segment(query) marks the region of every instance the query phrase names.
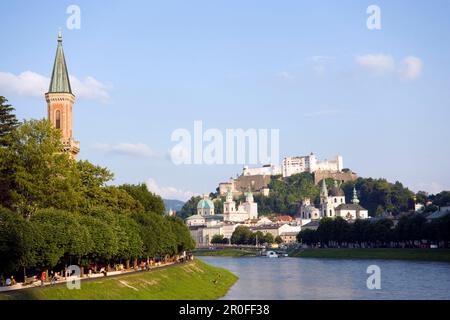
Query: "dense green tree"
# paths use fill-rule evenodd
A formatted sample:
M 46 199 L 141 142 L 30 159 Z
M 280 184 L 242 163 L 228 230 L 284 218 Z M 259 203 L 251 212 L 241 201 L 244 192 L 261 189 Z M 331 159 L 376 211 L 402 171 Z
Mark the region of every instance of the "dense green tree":
M 199 196 L 194 196 L 196 197 L 191 197 L 184 205 L 182 208 L 177 214 L 181 219 L 185 219 L 190 216 L 197 214 L 197 206 L 198 202 L 203 198 Z
M 146 184 L 142 183 L 137 185 L 127 184 L 121 185 L 119 188 L 123 189 L 135 199 L 141 203 L 145 211 L 150 212 L 154 212 L 163 215 L 165 212 L 165 208 L 164 203 L 161 197 L 149 191 Z
M 274 236 L 270 233 L 266 233 L 263 237 L 261 242 L 259 243 L 266 243 L 271 244 L 275 242 Z
M 14 109 L 11 105 L 7 103 L 9 101 L 4 97 L 0 95 L 0 148 L 4 147 L 8 147 L 11 143 L 11 134 L 18 125 L 18 121 L 14 113 L 13 114 Z
M 81 198 L 78 188 L 78 174 L 75 163 L 67 154 L 61 152 L 60 131 L 53 129 L 48 121 L 44 120 L 38 121 L 37 120 L 26 121 L 11 134 L 12 138 L 11 144 L 3 154 L 3 168 L 11 175 L 2 179 L 3 181 L 7 180 L 10 187 L 5 205 L 26 217 L 30 217 L 39 208 L 53 207 L 62 209 L 75 210 Z
M 225 239 L 223 235 L 216 234 L 212 237 L 211 242 L 213 244 L 224 244 L 227 239 Z
M 84 215 L 80 218 L 82 225 L 88 228 L 91 237 L 92 245 L 91 249 L 87 255 L 90 262 L 94 262 L 96 264 L 99 262 L 107 262 L 109 261 L 118 255 L 119 251 L 118 235 L 114 233 L 114 227 L 106 220 L 102 218 L 103 214 L 100 212 L 93 212 L 93 215 Z
M 176 217 L 166 217 L 164 222 L 168 222 L 172 233 L 175 237 L 176 243 L 176 253 L 178 254 L 184 252 L 182 251 L 191 250 L 195 247 L 195 243 L 193 239 L 187 226 L 183 222 L 180 218 Z
M 252 233 L 248 227 L 243 226 L 239 225 L 241 226 L 237 226 L 233 233 L 231 237 L 231 243 L 234 244 L 251 244 L 252 242 Z
M 116 215 L 117 223 L 119 227 L 119 230 L 117 234 L 118 238 L 118 250 L 117 254 L 116 259 L 121 260 L 125 260 L 128 267 L 131 260 L 138 258 L 142 256 L 143 244 L 140 234 L 139 226 L 131 217 L 124 215 Z
M 23 269 L 29 268 L 37 265 L 38 259 L 38 251 L 39 247 L 42 243 L 39 232 L 35 226 L 27 221 L 19 215 L 5 208 L 0 207 L 0 275 L 7 273 L 11 273 Z
M 346 182 L 342 186 L 346 196 L 346 202 L 350 203 L 353 196 L 353 188 L 357 188 L 360 205 L 368 210 L 370 216 L 374 216 L 379 215 L 384 212 L 388 212 L 395 215 L 403 212 L 407 212 L 413 208 L 414 198 L 414 193 L 403 186 L 400 182 L 390 183 L 385 179 L 359 178 L 356 181 Z
M 443 191 L 439 193 L 430 197 L 431 200 L 435 206 L 449 206 L 450 204 L 450 191 Z
M 303 243 L 307 245 L 314 245 L 318 243 L 319 241 L 316 230 L 308 229 L 304 229 L 299 232 L 297 236 L 297 241 Z
M 283 242 L 282 238 L 280 236 L 276 236 L 274 240 L 274 242 L 278 244 L 282 244 Z
M 424 204 L 424 205 L 428 202 L 428 198 L 429 196 L 427 192 L 423 191 L 418 191 L 415 196 L 416 198 L 416 202 L 419 203 Z
M 139 224 L 141 238 L 143 242 L 143 254 L 147 257 L 154 257 L 166 254 L 168 249 L 172 252 L 176 252 L 176 241 L 173 234 L 170 233 L 168 227 L 163 224 L 163 217 L 155 213 L 152 212 L 148 213 L 134 213 L 131 217 Z

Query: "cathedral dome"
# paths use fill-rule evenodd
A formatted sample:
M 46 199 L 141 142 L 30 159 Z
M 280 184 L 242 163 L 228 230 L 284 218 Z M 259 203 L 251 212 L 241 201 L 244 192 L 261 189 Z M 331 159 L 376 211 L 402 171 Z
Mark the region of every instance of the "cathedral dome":
M 197 209 L 214 209 L 214 204 L 211 200 L 206 197 L 204 198 L 198 202 Z

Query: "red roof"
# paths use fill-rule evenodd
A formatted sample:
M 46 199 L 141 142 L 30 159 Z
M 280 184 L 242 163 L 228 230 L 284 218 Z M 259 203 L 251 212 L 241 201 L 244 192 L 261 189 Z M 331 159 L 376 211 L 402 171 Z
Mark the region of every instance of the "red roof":
M 293 220 L 293 218 L 291 216 L 287 215 L 280 215 L 282 216 L 277 216 L 273 219 L 276 221 L 287 221 L 289 222 Z

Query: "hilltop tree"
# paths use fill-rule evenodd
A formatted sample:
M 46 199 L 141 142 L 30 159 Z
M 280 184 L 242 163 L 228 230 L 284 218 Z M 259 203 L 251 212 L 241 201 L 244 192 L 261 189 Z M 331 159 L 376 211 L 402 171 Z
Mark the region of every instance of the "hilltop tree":
M 344 183 L 342 187 L 346 196 L 346 202 L 350 204 L 353 194 L 353 188 L 356 188 L 361 205 L 368 210 L 370 216 L 375 216 L 384 212 L 388 212 L 394 214 L 398 214 L 402 212 L 407 212 L 413 208 L 414 198 L 414 193 L 407 188 L 405 188 L 400 182 L 390 183 L 385 179 L 359 178 L 357 180 Z
M 4 97 L 0 95 L 0 148 L 9 146 L 11 142 L 11 134 L 14 129 L 18 126 L 18 121 L 14 113 L 13 114 L 14 109 L 11 105 L 7 103 L 9 101 Z
M 184 204 L 182 208 L 177 214 L 181 219 L 185 219 L 190 216 L 197 214 L 197 206 L 198 202 L 203 198 L 200 196 L 195 196 L 193 197 L 192 197 Z
M 161 197 L 149 191 L 146 184 L 142 183 L 137 185 L 127 184 L 121 185 L 119 188 L 124 190 L 133 197 L 133 198 L 141 203 L 145 211 L 150 212 L 154 212 L 162 215 L 165 211 L 164 203 Z

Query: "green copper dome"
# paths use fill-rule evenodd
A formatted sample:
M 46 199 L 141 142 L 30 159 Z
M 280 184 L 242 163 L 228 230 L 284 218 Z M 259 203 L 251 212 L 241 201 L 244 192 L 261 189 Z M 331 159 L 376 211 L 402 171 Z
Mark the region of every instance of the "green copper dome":
M 64 55 L 62 44 L 62 36 L 60 31 L 58 37 L 58 44 L 53 69 L 49 90 L 49 93 L 70 93 L 72 94 L 67 67 Z
M 198 202 L 197 209 L 214 209 L 214 204 L 210 199 L 204 198 Z

